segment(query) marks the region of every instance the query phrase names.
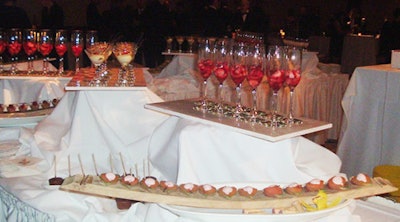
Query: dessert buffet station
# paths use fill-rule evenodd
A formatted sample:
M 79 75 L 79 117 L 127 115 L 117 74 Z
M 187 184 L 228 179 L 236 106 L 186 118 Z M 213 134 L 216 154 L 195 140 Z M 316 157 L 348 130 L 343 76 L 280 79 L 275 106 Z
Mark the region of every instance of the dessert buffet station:
M 307 139 L 303 135 L 329 129 L 333 125 L 326 122 L 286 115 L 257 108 L 256 104 L 247 107 L 241 104 L 240 99 L 235 103 L 207 98 L 205 94 L 198 98 L 173 101 L 165 101 L 147 88 L 152 84 L 149 69 L 130 66 L 136 51 L 135 45 L 128 43 L 117 44 L 111 47 L 108 43 L 97 43 L 85 51 L 95 68 L 78 68 L 65 86 L 66 93 L 53 104 L 53 110 L 33 128 L 17 127 L 0 129 L 1 151 L 0 177 L 1 221 L 184 221 L 299 221 L 346 221 L 353 222 L 375 220 L 396 221 L 400 219 L 394 208 L 361 199 L 398 190 L 388 180 L 359 172 L 353 176 L 340 173 L 341 161 L 334 153 Z M 115 55 L 121 66 L 116 68 L 107 68 L 104 63 L 111 54 Z M 210 74 L 209 63 L 200 60 L 199 66 L 209 66 L 199 70 L 205 83 Z M 244 65 L 237 56 L 237 74 L 241 76 Z M 277 83 L 285 78 L 271 75 L 278 86 L 272 86 L 279 90 L 283 83 Z M 284 73 L 285 67 L 269 71 L 276 75 Z M 295 68 L 290 70 L 292 77 L 300 74 Z M 260 67 L 252 63 L 254 75 Z M 241 79 L 237 85 L 237 93 L 240 94 Z M 199 49 L 199 58 L 209 59 L 200 55 L 205 48 Z

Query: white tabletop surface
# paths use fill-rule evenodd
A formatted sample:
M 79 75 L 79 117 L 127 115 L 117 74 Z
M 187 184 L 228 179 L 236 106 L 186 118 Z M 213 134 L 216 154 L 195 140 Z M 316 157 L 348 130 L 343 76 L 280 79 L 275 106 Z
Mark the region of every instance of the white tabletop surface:
M 399 86 L 400 82 L 400 70 L 391 68 L 390 64 L 362 67 L 357 67 L 353 74 L 343 99 L 342 104 L 345 114 L 344 123 L 342 126 L 342 134 L 338 148 L 338 154 L 343 162 L 343 172 L 349 173 L 362 172 L 372 174 L 373 168 L 379 165 L 389 164 L 396 165 L 400 165 L 400 140 L 398 139 L 400 130 L 400 121 L 399 117 L 400 103 L 400 90 Z

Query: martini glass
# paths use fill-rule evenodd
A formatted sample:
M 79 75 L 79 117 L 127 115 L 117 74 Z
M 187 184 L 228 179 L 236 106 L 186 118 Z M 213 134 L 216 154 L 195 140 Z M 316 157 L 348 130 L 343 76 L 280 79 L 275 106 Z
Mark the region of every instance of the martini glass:
M 47 29 L 42 29 L 44 30 L 40 30 L 39 37 L 38 46 L 38 50 L 44 58 L 43 61 L 43 66 L 42 73 L 43 75 L 47 75 L 48 73 L 49 59 L 49 55 L 53 49 L 53 37 L 51 31 Z
M 37 32 L 33 29 L 25 29 L 23 35 L 23 47 L 24 51 L 27 56 L 28 62 L 28 66 L 27 70 L 28 74 L 30 74 L 34 72 L 33 59 L 34 61 L 34 55 L 37 50 Z
M 112 49 L 111 45 L 109 43 L 105 42 L 97 42 L 95 43 L 94 43 L 89 47 L 85 49 L 85 52 L 88 57 L 92 63 L 95 67 L 95 75 L 91 83 L 91 85 L 100 86 L 102 82 L 101 69 L 100 70 L 101 65 L 105 62 L 109 55 L 109 53 Z
M 2 56 L 7 47 L 7 43 L 6 34 L 1 28 L 0 30 L 0 73 L 4 71 L 3 62 L 3 56 Z
M 113 53 L 116 58 L 117 59 L 121 66 L 121 78 L 119 82 L 120 87 L 121 86 L 126 86 L 128 82 L 127 75 L 129 71 L 128 66 L 134 58 L 136 54 L 137 50 L 137 46 L 135 43 L 131 42 L 116 42 L 113 48 Z
M 287 51 L 287 65 L 288 63 L 287 69 L 285 74 L 286 76 L 286 84 L 289 88 L 290 90 L 290 101 L 289 108 L 288 123 L 293 125 L 294 121 L 293 108 L 294 97 L 293 99 L 294 90 L 300 81 L 301 79 L 301 70 L 302 54 L 302 50 L 298 48 L 294 47 L 289 47 Z
M 242 83 L 246 78 L 248 74 L 247 63 L 246 64 L 247 58 L 247 46 L 242 42 L 236 42 L 233 48 L 232 59 L 232 69 L 230 75 L 231 79 L 232 79 L 236 86 L 236 96 L 237 96 L 235 112 L 234 111 L 234 116 L 235 118 L 239 118 L 243 111 L 243 108 L 241 104 L 241 91 Z
M 14 75 L 17 73 L 17 67 L 18 55 L 20 52 L 22 48 L 22 34 L 20 30 L 18 29 L 12 29 L 9 31 L 8 40 L 8 52 L 11 56 L 12 63 L 11 68 L 11 74 Z
M 55 48 L 56 52 L 59 57 L 59 67 L 57 72 L 60 76 L 61 75 L 64 73 L 64 54 L 67 52 L 68 48 L 67 43 L 68 45 L 68 40 L 67 31 L 65 30 L 58 30 L 56 33 L 55 44 Z
M 183 36 L 176 36 L 176 39 L 178 43 L 178 52 L 182 53 L 181 52 L 183 51 L 182 48 L 183 43 L 185 39 L 185 37 Z
M 287 54 L 286 56 L 285 48 L 280 46 L 270 46 L 268 50 L 268 68 L 267 72 L 268 76 L 268 82 L 271 89 L 273 93 L 271 106 L 272 108 L 272 127 L 275 128 L 278 126 L 277 115 L 277 111 L 278 93 L 281 88 L 285 82 L 286 60 Z
M 264 45 L 260 44 L 255 44 L 257 45 L 252 45 L 249 47 L 247 59 L 247 66 L 248 70 L 247 81 L 250 86 L 251 86 L 252 90 L 252 107 L 250 121 L 252 122 L 256 122 L 257 116 L 257 88 L 261 82 L 264 76 L 265 72 L 265 54 Z
M 223 113 L 223 109 L 221 95 L 222 90 L 224 81 L 226 80 L 229 75 L 231 70 L 231 66 L 232 54 L 231 45 L 229 41 L 229 39 L 222 39 L 217 42 L 214 49 L 214 60 L 215 64 L 214 75 L 218 81 L 219 83 L 217 94 L 217 103 L 218 101 L 217 112 L 219 113 Z
M 82 53 L 84 45 L 83 35 L 82 31 L 78 30 L 75 30 L 71 35 L 71 50 L 75 58 L 75 73 L 78 73 L 80 69 L 80 56 Z
M 215 66 L 213 57 L 214 55 L 211 45 L 208 39 L 203 39 L 199 46 L 198 53 L 198 57 L 197 66 L 200 74 L 203 80 L 203 84 L 201 88 L 201 95 L 200 93 L 201 101 L 201 107 L 202 111 L 206 111 L 207 109 L 207 99 L 206 95 L 207 81 L 208 79 L 211 75 L 213 71 Z

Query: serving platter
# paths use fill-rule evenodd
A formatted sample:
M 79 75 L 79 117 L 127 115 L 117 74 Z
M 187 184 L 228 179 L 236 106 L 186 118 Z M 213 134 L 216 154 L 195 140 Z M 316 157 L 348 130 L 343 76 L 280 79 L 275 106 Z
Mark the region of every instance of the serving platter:
M 61 190 L 100 196 L 127 199 L 138 201 L 157 203 L 181 206 L 203 208 L 228 209 L 261 209 L 286 207 L 291 206 L 294 201 L 303 201 L 307 203 L 312 203 L 312 199 L 317 195 L 317 192 L 305 192 L 300 195 L 291 195 L 287 194 L 276 197 L 268 197 L 263 195 L 261 191 L 251 198 L 239 196 L 235 196 L 228 198 L 222 197 L 218 195 L 206 196 L 199 193 L 190 194 L 179 191 L 166 191 L 158 187 L 153 189 L 145 188 L 137 184 L 133 186 L 125 185 L 118 182 L 113 184 L 104 182 L 99 176 L 91 175 L 77 175 L 65 178 L 63 183 L 60 187 Z M 391 185 L 388 181 L 381 178 L 373 178 L 371 184 L 364 186 L 352 186 L 347 189 L 338 191 L 327 191 L 327 196 L 329 202 L 341 197 L 344 200 L 376 195 L 391 192 L 398 189 Z
M 70 91 L 117 91 L 130 90 L 128 91 L 137 90 L 146 90 L 146 83 L 143 72 L 143 68 L 134 68 L 135 78 L 133 85 L 125 86 L 117 86 L 119 68 L 113 68 L 109 69 L 108 80 L 106 84 L 96 85 L 92 85 L 91 82 L 94 77 L 95 70 L 91 68 L 86 69 L 82 69 L 80 73 L 75 75 L 68 83 L 65 87 L 65 90 Z
M 25 112 L 5 113 L 0 113 L 0 127 L 9 127 L 28 126 L 35 125 L 42 120 L 48 116 L 53 110 L 53 108 L 47 108 L 49 109 L 45 109 L 34 111 Z
M 224 128 L 240 133 L 262 139 L 269 141 L 274 142 L 323 130 L 331 128 L 332 124 L 326 122 L 303 118 L 299 118 L 302 122 L 302 124 L 297 124 L 285 127 L 277 127 L 279 128 L 268 127 L 261 124 L 255 124 L 222 115 L 217 115 L 212 113 L 204 112 L 194 109 L 194 104 L 199 99 L 190 99 L 188 100 L 180 100 L 157 103 L 147 104 L 146 103 L 145 108 L 186 119 Z

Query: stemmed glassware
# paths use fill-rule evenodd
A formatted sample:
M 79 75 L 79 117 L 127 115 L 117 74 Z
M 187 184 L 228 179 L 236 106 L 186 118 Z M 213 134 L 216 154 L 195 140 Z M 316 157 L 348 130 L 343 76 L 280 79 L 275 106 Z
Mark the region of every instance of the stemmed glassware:
M 290 91 L 290 101 L 289 108 L 288 121 L 289 125 L 294 123 L 293 106 L 294 99 L 293 96 L 295 87 L 297 86 L 301 79 L 301 72 L 302 54 L 302 50 L 299 48 L 293 47 L 289 47 L 287 50 L 287 64 L 288 62 L 286 73 L 285 72 L 286 78 L 286 85 L 289 87 Z
M 61 75 L 64 73 L 64 54 L 67 52 L 68 48 L 67 43 L 68 45 L 68 39 L 69 39 L 67 34 L 68 34 L 66 30 L 58 30 L 56 33 L 55 45 L 55 49 L 57 54 L 59 57 L 59 63 L 58 74 Z
M 84 40 L 82 31 L 78 30 L 74 30 L 71 35 L 71 50 L 75 58 L 75 73 L 78 73 L 80 69 L 80 56 L 83 50 L 84 44 Z
M 30 74 L 34 72 L 34 64 L 33 66 L 34 55 L 37 50 L 37 32 L 33 29 L 25 29 L 23 35 L 23 47 L 24 51 L 27 56 L 28 61 L 28 65 L 27 70 L 28 74 Z
M 213 48 L 209 41 L 209 39 L 203 39 L 200 43 L 199 45 L 197 66 L 199 70 L 199 72 L 203 80 L 203 84 L 201 88 L 201 95 L 200 93 L 201 101 L 201 109 L 204 111 L 208 110 L 207 109 L 207 100 L 206 93 L 207 81 L 208 79 L 211 75 L 214 70 L 215 66 L 213 56 L 214 58 Z
M 235 112 L 234 113 L 234 117 L 238 119 L 243 111 L 243 108 L 241 104 L 241 91 L 242 83 L 246 78 L 248 74 L 248 71 L 246 66 L 247 54 L 247 46 L 242 42 L 238 42 L 234 44 L 232 56 L 232 66 L 231 75 L 230 73 L 231 78 L 236 85 L 236 96 L 237 96 Z
M 166 52 L 171 53 L 172 49 L 172 47 L 173 37 L 171 36 L 167 36 L 166 38 L 165 36 L 166 44 Z
M 181 52 L 182 52 L 182 46 L 185 39 L 185 37 L 183 36 L 176 36 L 176 39 L 178 43 L 178 51 Z
M 278 93 L 281 88 L 285 82 L 286 59 L 285 47 L 280 46 L 270 46 L 268 49 L 267 61 L 268 63 L 268 68 L 267 72 L 268 76 L 268 81 L 269 85 L 272 90 L 273 94 L 271 106 L 272 108 L 272 127 L 278 127 L 277 115 L 277 111 Z
M 49 63 L 49 55 L 53 49 L 53 44 L 54 42 L 53 37 L 51 31 L 47 29 L 42 29 L 44 30 L 40 30 L 39 37 L 38 46 L 38 50 L 44 58 L 43 63 L 43 68 L 42 73 L 43 75 L 47 75 L 49 70 L 48 71 Z
M 195 40 L 194 36 L 188 36 L 186 37 L 189 47 L 188 53 L 189 51 L 189 53 L 193 53 L 193 47 Z
M 112 50 L 112 46 L 109 43 L 105 42 L 94 42 L 94 43 L 85 49 L 85 52 L 92 63 L 95 67 L 95 76 L 90 84 L 92 85 L 99 86 L 102 84 L 102 73 L 101 66 L 108 58 Z
M 1 28 L 0 30 L 0 73 L 4 71 L 3 62 L 3 56 L 2 56 L 7 47 L 7 43 L 6 34 Z
M 218 41 L 217 42 L 214 49 L 214 60 L 215 66 L 214 75 L 218 81 L 219 83 L 217 94 L 217 103 L 218 101 L 217 112 L 219 113 L 223 113 L 223 109 L 221 95 L 223 84 L 226 79 L 229 75 L 231 70 L 231 67 L 232 53 L 230 41 L 229 39 L 222 39 Z
M 128 66 L 134 58 L 136 54 L 137 50 L 137 46 L 135 43 L 131 42 L 118 42 L 114 44 L 113 51 L 115 57 L 116 57 L 121 66 L 121 78 L 119 81 L 119 85 L 122 86 L 126 86 L 128 82 L 127 76 L 130 72 L 132 70 L 129 70 Z
M 10 54 L 12 62 L 11 70 L 11 74 L 14 75 L 17 73 L 17 67 L 18 55 L 20 52 L 22 48 L 22 34 L 20 30 L 21 29 L 12 29 L 9 31 L 8 40 L 8 53 Z
M 252 122 L 256 122 L 257 118 L 257 88 L 261 82 L 264 76 L 265 72 L 265 52 L 264 45 L 262 44 L 256 44 L 254 45 L 250 45 L 248 50 L 247 61 L 248 74 L 246 79 L 247 79 L 248 84 L 251 86 L 252 90 L 252 107 L 250 121 Z

